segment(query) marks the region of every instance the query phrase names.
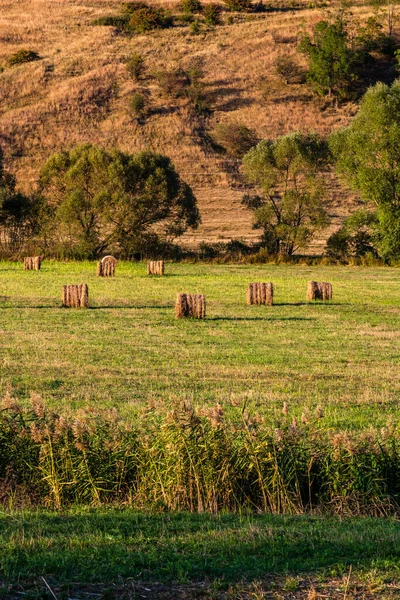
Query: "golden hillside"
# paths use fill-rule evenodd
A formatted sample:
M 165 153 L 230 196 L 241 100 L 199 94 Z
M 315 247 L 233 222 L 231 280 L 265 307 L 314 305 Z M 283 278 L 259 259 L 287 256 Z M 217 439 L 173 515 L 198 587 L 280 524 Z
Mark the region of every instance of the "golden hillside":
M 300 8 L 270 11 L 266 13 L 223 15 L 223 24 L 214 28 L 204 28 L 195 36 L 186 25 L 130 37 L 116 34 L 113 28 L 92 25 L 95 18 L 120 12 L 121 2 L 113 0 L 0 0 L 0 65 L 6 65 L 7 58 L 21 48 L 36 50 L 41 60 L 5 69 L 0 75 L 0 143 L 6 154 L 7 166 L 15 172 L 22 186 L 28 190 L 33 186 L 41 164 L 53 152 L 85 141 L 132 152 L 146 148 L 167 154 L 173 161 L 181 176 L 191 184 L 198 199 L 203 221 L 198 231 L 186 234 L 185 241 L 191 244 L 200 240 L 215 241 L 241 237 L 252 240 L 258 234 L 251 229 L 251 214 L 239 204 L 244 190 L 236 161 L 215 152 L 207 141 L 207 133 L 219 122 L 240 122 L 255 130 L 260 138 L 270 138 L 295 130 L 315 130 L 324 134 L 348 122 L 357 107 L 353 105 L 336 107 L 313 97 L 306 85 L 287 85 L 280 80 L 274 65 L 278 56 L 294 56 L 301 66 L 305 58 L 296 51 L 299 33 L 323 18 L 325 9 Z M 213 110 L 209 117 L 193 117 L 185 99 L 172 100 L 161 95 L 156 80 L 150 74 L 156 70 L 180 66 L 184 68 L 193 63 L 202 65 Z M 348 195 L 332 180 L 329 185 L 333 201 L 331 231 L 349 209 Z M 129 99 L 134 91 L 144 92 L 150 97 L 151 113 L 141 124 L 130 115 Z M 134 51 L 145 57 L 146 76 L 137 83 L 126 72 L 125 62 Z M 367 10 L 360 6 L 356 12 L 361 20 Z M 322 249 L 321 239 L 311 250 Z M 175 13 L 177 5 L 167 4 Z

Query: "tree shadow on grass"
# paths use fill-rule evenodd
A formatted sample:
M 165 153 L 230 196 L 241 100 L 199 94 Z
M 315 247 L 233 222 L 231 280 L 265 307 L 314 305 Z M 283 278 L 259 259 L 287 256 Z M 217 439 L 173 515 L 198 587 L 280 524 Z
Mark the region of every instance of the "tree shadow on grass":
M 305 306 L 318 307 L 341 306 L 350 306 L 352 303 L 344 302 L 333 302 L 329 301 L 325 302 L 321 301 L 300 301 L 298 302 L 274 302 L 274 306 Z
M 206 317 L 206 321 L 314 321 L 317 319 L 310 317 L 290 317 L 268 316 L 260 317 Z

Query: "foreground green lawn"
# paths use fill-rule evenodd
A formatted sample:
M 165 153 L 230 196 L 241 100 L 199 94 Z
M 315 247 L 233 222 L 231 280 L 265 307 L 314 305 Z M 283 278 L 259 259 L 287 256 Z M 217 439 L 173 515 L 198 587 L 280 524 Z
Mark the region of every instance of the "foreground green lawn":
M 304 407 L 315 408 L 319 403 L 324 407 L 327 424 L 355 428 L 386 423 L 388 417 L 396 419 L 400 416 L 398 401 L 400 386 L 400 270 L 388 268 L 167 264 L 165 278 L 146 277 L 144 264 L 119 263 L 114 280 L 97 278 L 95 263 L 62 263 L 45 261 L 40 272 L 24 272 L 22 264 L 0 262 L 0 301 L 1 391 L 11 390 L 15 397 L 26 400 L 33 390 L 55 406 L 75 408 L 90 405 L 107 408 L 114 406 L 128 418 L 147 402 L 166 403 L 176 399 L 187 399 L 199 404 L 220 402 L 229 413 L 229 406 L 244 404 L 263 415 L 278 416 L 284 401 L 289 403 L 291 411 L 300 416 Z M 173 309 L 176 292 L 206 293 L 208 317 L 204 322 L 175 319 Z M 89 284 L 90 310 L 61 309 L 62 284 L 84 282 Z M 245 300 L 247 284 L 252 281 L 272 281 L 275 286 L 275 307 L 247 307 Z M 305 302 L 306 283 L 311 279 L 333 282 L 334 300 L 328 304 Z
M 396 589 L 400 594 L 400 525 L 392 519 L 362 519 L 340 520 L 335 518 L 222 515 L 218 516 L 185 514 L 157 515 L 141 514 L 130 510 L 98 509 L 60 513 L 34 512 L 0 513 L 0 579 L 5 587 L 8 582 L 29 584 L 43 576 L 54 585 L 76 582 L 82 585 L 101 581 L 103 585 L 130 580 L 188 585 L 192 582 L 213 581 L 213 589 L 226 589 L 241 582 L 269 582 L 278 579 L 284 588 L 295 589 L 301 579 L 313 577 L 316 586 L 332 578 L 346 578 L 351 565 L 353 580 L 380 589 Z

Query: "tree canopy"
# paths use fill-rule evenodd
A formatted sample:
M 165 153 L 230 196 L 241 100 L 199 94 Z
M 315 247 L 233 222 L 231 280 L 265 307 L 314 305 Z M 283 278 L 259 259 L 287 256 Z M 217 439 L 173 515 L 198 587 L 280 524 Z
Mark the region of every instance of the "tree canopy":
M 196 228 L 201 221 L 195 197 L 190 187 L 182 181 L 167 157 L 149 152 L 142 152 L 132 155 L 115 150 L 109 152 L 99 147 L 87 144 L 68 151 L 55 154 L 45 163 L 40 176 L 40 191 L 46 200 L 50 211 L 47 226 L 53 232 L 77 247 L 84 256 L 92 256 L 111 249 L 127 257 L 131 256 L 141 248 L 146 239 L 173 238 L 180 236 L 190 227 Z
M 320 173 L 328 158 L 326 143 L 316 134 L 305 135 L 297 132 L 282 136 L 273 141 L 264 140 L 248 152 L 243 159 L 243 168 L 249 182 L 257 185 L 263 194 L 254 196 L 248 195 L 243 198 L 244 205 L 253 210 L 255 216 L 254 227 L 263 230 L 263 242 L 271 253 L 283 252 L 290 255 L 298 249 L 307 247 L 317 231 L 326 227 L 329 221 L 326 209 L 327 202 Z
M 381 255 L 387 258 L 400 256 L 400 81 L 396 80 L 391 87 L 382 83 L 377 84 L 368 90 L 362 100 L 357 114 L 348 127 L 342 129 L 331 135 L 330 142 L 331 150 L 336 159 L 336 168 L 348 184 L 357 191 L 365 202 L 373 203 L 376 207 L 376 213 L 379 221 L 380 237 L 379 247 Z

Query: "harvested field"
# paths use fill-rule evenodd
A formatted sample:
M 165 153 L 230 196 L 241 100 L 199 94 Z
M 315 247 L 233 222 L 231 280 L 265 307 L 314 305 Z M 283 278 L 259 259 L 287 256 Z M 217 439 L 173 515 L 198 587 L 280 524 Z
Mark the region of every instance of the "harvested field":
M 73 408 L 91 406 L 110 408 L 114 406 L 128 418 L 150 402 L 166 406 L 177 398 L 185 398 L 199 405 L 220 402 L 229 413 L 229 405 L 247 407 L 269 417 L 279 417 L 284 401 L 288 402 L 291 412 L 299 419 L 305 408 L 313 410 L 320 404 L 324 406 L 327 424 L 334 427 L 363 428 L 370 425 L 383 426 L 389 418 L 397 419 L 400 378 L 397 360 L 400 349 L 400 281 L 397 269 L 389 268 L 167 264 L 167 277 L 148 278 L 145 264 L 119 263 L 117 278 L 97 278 L 94 263 L 59 263 L 45 260 L 39 273 L 24 271 L 22 264 L 0 262 L 0 340 L 2 347 L 1 393 L 10 390 L 17 398 L 27 401 L 31 392 L 39 392 L 51 405 Z M 175 294 L 184 289 L 207 297 L 207 320 L 174 319 Z M 63 310 L 60 306 L 60 288 L 70 281 L 87 281 L 90 291 L 90 308 L 86 310 Z M 274 307 L 246 306 L 247 281 L 273 281 Z M 332 282 L 334 290 L 334 301 L 309 303 L 305 302 L 305 291 L 309 280 Z

